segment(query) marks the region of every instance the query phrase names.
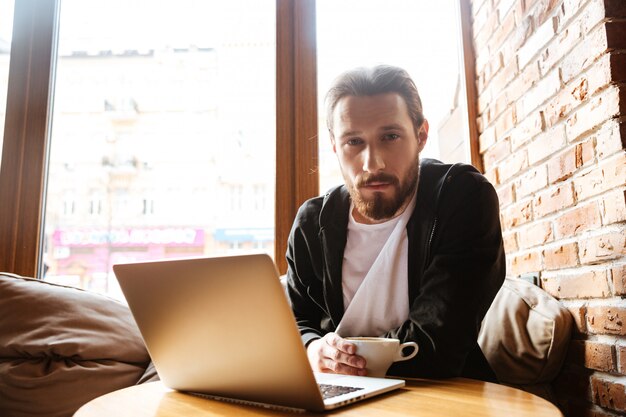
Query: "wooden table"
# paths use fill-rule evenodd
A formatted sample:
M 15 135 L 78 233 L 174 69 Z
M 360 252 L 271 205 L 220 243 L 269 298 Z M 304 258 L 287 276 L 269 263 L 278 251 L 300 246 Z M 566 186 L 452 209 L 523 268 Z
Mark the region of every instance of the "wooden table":
M 443 380 L 407 380 L 407 386 L 401 389 L 325 413 L 337 416 L 370 416 L 374 417 L 397 416 L 446 417 L 493 416 L 518 417 L 526 416 L 537 417 L 563 417 L 557 407 L 541 398 L 517 389 L 495 384 L 461 378 Z M 159 382 L 153 382 L 116 391 L 97 398 L 84 405 L 76 412 L 75 417 L 126 416 L 130 417 L 205 416 L 319 416 L 319 413 L 310 413 L 298 414 L 268 410 L 258 407 L 232 404 L 215 400 L 210 400 L 167 389 Z

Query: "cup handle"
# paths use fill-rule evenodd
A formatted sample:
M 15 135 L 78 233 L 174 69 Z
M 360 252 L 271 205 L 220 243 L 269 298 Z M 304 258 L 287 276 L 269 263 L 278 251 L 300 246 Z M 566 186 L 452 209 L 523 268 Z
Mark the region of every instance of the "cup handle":
M 418 350 L 418 345 L 414 342 L 407 342 L 400 345 L 396 357 L 394 358 L 394 362 L 397 361 L 403 361 L 408 360 L 412 358 L 417 354 Z M 409 354 L 405 356 L 403 356 L 403 349 L 407 347 L 414 347 L 413 351 Z

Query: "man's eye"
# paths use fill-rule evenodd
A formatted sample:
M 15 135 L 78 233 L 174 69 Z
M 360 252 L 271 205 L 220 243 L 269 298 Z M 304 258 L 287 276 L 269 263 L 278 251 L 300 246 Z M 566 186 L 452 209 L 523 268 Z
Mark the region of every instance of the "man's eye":
M 352 146 L 360 145 L 363 141 L 361 139 L 357 138 L 353 138 L 346 141 L 346 144 Z
M 392 141 L 396 140 L 400 137 L 399 135 L 394 133 L 392 133 L 384 135 L 383 139 L 385 140 Z

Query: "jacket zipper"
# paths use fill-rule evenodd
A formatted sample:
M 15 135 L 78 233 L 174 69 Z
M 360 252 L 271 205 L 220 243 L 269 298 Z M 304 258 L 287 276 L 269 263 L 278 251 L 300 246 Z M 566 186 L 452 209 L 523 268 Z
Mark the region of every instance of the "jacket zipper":
M 426 264 L 429 260 L 431 249 L 432 241 L 433 241 L 438 221 L 438 218 L 435 218 L 427 244 L 426 251 L 426 256 L 424 260 L 426 266 Z

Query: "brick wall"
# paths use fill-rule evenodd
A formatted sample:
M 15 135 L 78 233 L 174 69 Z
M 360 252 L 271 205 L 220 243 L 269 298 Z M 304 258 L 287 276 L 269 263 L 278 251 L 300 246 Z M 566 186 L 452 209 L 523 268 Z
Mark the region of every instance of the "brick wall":
M 487 176 L 499 193 L 509 276 L 537 275 L 544 289 L 563 303 L 573 315 L 576 328 L 564 369 L 554 385 L 565 414 L 573 416 L 612 416 L 626 413 L 626 198 L 626 99 L 626 0 L 470 0 L 472 5 L 474 46 L 476 54 L 479 142 Z

